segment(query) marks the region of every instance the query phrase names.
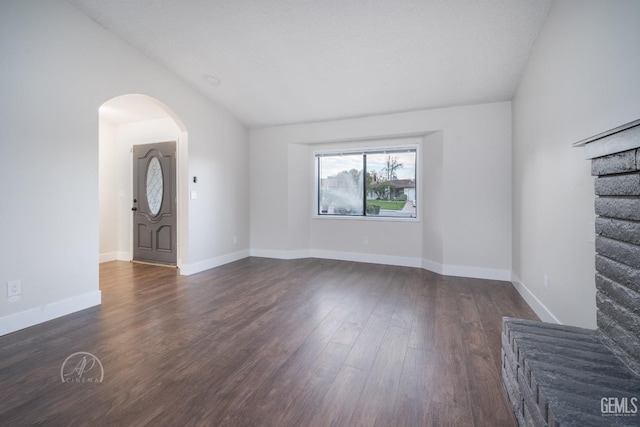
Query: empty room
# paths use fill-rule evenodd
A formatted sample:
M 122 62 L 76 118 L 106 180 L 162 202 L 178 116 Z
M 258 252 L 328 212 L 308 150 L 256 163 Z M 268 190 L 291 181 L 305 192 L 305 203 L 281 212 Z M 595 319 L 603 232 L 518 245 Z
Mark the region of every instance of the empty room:
M 640 426 L 640 2 L 636 0 L 188 0 L 0 0 L 0 171 L 0 425 L 97 426 Z

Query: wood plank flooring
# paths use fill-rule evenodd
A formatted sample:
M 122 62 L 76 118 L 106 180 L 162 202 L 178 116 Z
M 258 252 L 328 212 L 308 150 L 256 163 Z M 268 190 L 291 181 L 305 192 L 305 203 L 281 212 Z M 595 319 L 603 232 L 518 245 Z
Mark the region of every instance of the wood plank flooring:
M 195 275 L 181 278 L 175 269 L 122 262 L 105 263 L 99 268 L 102 305 L 0 338 L 0 425 L 109 426 L 515 426 L 500 380 L 500 336 L 502 316 L 538 319 L 509 283 L 441 276 L 420 269 L 315 259 L 285 260 L 249 258 Z M 60 378 L 61 363 L 72 353 L 84 351 L 97 356 L 105 369 L 102 383 L 63 383 Z

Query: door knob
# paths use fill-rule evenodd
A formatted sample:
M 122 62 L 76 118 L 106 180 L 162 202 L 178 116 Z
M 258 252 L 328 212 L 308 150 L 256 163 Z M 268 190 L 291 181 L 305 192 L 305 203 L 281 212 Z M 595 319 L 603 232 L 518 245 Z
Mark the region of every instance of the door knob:
M 131 210 L 133 211 L 137 211 L 137 207 L 132 207 Z

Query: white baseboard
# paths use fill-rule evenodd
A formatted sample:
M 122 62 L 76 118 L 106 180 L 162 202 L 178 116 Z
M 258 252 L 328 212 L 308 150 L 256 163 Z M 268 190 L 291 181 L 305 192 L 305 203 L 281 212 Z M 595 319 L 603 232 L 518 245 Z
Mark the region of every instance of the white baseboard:
M 266 258 L 270 258 L 287 260 L 296 259 L 307 258 L 311 257 L 311 253 L 309 250 L 287 251 L 280 250 L 258 249 L 250 249 L 250 256 Z
M 108 253 L 103 253 L 99 254 L 99 263 L 102 263 L 114 261 L 118 259 L 117 256 L 117 252 L 110 252 Z
M 99 255 L 99 263 L 101 263 L 119 260 L 120 261 L 130 261 L 132 258 L 130 252 L 117 251 L 115 252 L 103 253 Z
M 493 280 L 510 281 L 511 277 L 511 272 L 508 270 L 488 268 L 442 264 L 428 259 L 422 259 L 422 268 L 442 275 Z
M 251 256 L 269 258 L 289 260 L 293 259 L 310 258 L 328 259 L 346 261 L 403 266 L 418 267 L 422 266 L 421 260 L 417 258 L 402 257 L 362 253 L 334 251 L 316 250 L 307 250 L 287 251 L 277 250 L 251 249 Z
M 338 251 L 312 250 L 289 251 L 275 250 L 251 249 L 251 256 L 289 260 L 309 257 L 315 258 L 380 264 L 421 268 L 443 275 L 496 280 L 511 281 L 511 272 L 507 270 L 489 268 L 449 265 L 439 263 L 432 260 L 409 257 L 403 257 L 365 253 L 347 252 Z
M 561 323 L 557 317 L 534 295 L 518 277 L 518 276 L 512 273 L 511 281 L 516 290 L 534 311 L 542 321 L 559 324 Z
M 507 281 L 511 281 L 511 271 L 507 270 L 490 268 L 453 265 L 445 265 L 442 266 L 442 274 L 448 276 L 466 277 L 471 278 L 495 280 Z
M 422 263 L 421 267 L 426 270 L 428 270 L 441 275 L 443 274 L 443 267 L 441 263 L 426 259 L 422 259 Z
M 4 335 L 60 317 L 101 304 L 101 290 L 91 292 L 65 299 L 9 315 L 0 318 L 0 336 Z
M 213 268 L 251 256 L 249 250 L 244 250 L 238 252 L 227 254 L 214 258 L 190 264 L 184 264 L 180 266 L 180 274 L 186 276 L 194 274 Z
M 422 265 L 422 260 L 418 258 L 392 256 L 388 255 L 384 255 L 350 252 L 330 251 L 320 250 L 311 250 L 310 257 L 315 258 L 348 261 L 389 265 L 399 266 L 416 267 L 420 268 Z
M 117 260 L 122 261 L 131 261 L 133 257 L 131 252 L 126 252 L 121 251 L 117 252 Z

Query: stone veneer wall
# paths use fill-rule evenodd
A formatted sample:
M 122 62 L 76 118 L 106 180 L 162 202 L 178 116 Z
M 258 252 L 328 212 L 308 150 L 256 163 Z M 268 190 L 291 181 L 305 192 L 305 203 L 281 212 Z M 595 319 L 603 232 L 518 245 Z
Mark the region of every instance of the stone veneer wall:
M 640 149 L 632 149 L 618 153 L 592 159 L 592 175 L 596 176 L 595 186 L 596 236 L 596 250 L 597 322 L 603 341 L 624 363 L 637 373 L 640 373 Z M 632 135 L 638 134 L 639 127 L 626 131 Z

